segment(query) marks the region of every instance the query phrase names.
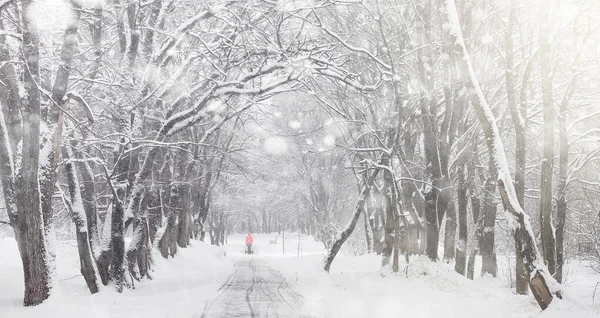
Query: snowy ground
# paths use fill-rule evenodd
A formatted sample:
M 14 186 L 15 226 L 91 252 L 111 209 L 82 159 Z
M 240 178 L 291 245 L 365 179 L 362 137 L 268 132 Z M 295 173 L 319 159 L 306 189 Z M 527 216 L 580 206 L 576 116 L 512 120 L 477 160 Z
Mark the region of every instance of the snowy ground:
M 600 289 L 598 293 L 598 301 L 594 306 L 592 298 L 596 284 L 600 280 L 600 276 L 583 263 L 575 262 L 569 265 L 570 281 L 565 288 L 567 301 L 556 301 L 549 309 L 542 313 L 532 296 L 518 296 L 506 284 L 507 280 L 502 275 L 509 272 L 501 267 L 508 264 L 499 259 L 499 278 L 485 277 L 471 281 L 455 273 L 451 264 L 431 263 L 425 258 L 412 258 L 409 265 L 402 261 L 402 273 L 396 274 L 380 269 L 381 257 L 374 255 L 366 255 L 358 257 L 339 255 L 333 263 L 331 273 L 327 274 L 321 270 L 324 251 L 322 245 L 309 238 L 292 234 L 286 236 L 286 249 L 283 255 L 281 235 L 276 244 L 267 244 L 275 235 L 255 237 L 259 251 L 253 257 L 267 259 L 271 266 L 283 273 L 288 282 L 304 297 L 306 307 L 315 317 L 398 317 L 399 312 L 408 317 L 538 317 L 543 318 L 566 317 L 600 317 Z M 229 244 L 225 249 L 230 253 L 243 251 L 243 244 L 233 244 L 233 242 L 243 242 L 243 235 L 229 237 Z
M 43 316 L 80 317 L 83 311 L 87 317 L 201 317 L 231 317 L 232 311 L 219 303 L 228 303 L 234 293 L 226 294 L 223 290 L 228 282 L 239 285 L 238 291 L 255 291 L 251 286 L 257 281 L 262 282 L 258 289 L 265 297 L 258 294 L 246 294 L 250 304 L 268 304 L 266 297 L 274 297 L 273 304 L 278 300 L 301 299 L 296 303 L 308 315 L 316 317 L 398 317 L 399 313 L 408 317 L 535 317 L 544 318 L 567 317 L 600 317 L 600 299 L 594 302 L 594 296 L 600 277 L 582 262 L 572 262 L 569 266 L 565 301 L 555 301 L 549 309 L 541 313 L 532 296 L 517 296 L 508 288 L 503 277 L 494 278 L 486 277 L 470 281 L 454 272 L 451 264 L 432 263 L 422 258 L 413 258 L 409 265 L 402 263 L 400 274 L 380 270 L 380 257 L 373 255 L 355 257 L 339 255 L 332 267 L 331 275 L 320 270 L 324 252 L 321 244 L 308 237 L 300 237 L 296 234 L 286 234 L 285 243 L 281 236 L 271 235 L 255 235 L 254 255 L 244 255 L 244 235 L 229 235 L 227 245 L 220 249 L 196 241 L 190 249 L 182 249 L 175 259 L 165 260 L 158 257 L 153 280 L 138 283 L 135 290 L 129 290 L 120 296 L 107 287 L 94 297 L 89 295 L 82 279 L 78 274 L 75 242 L 59 242 L 58 257 L 57 289 L 49 301 L 38 307 L 26 308 L 21 307 L 23 289 L 21 267 L 15 242 L 10 238 L 0 239 L 0 309 L 0 317 L 32 317 Z M 271 286 L 285 286 L 281 294 L 271 295 Z M 250 273 L 232 281 L 235 271 Z M 500 256 L 500 275 L 509 272 L 501 268 L 506 265 Z M 299 311 L 286 311 L 288 315 L 297 317 Z M 275 317 L 273 309 L 267 306 L 266 312 Z M 262 317 L 260 309 L 256 309 L 255 317 Z M 240 310 L 237 316 L 244 317 Z
M 220 289 L 218 294 L 212 301 L 208 303 L 201 317 L 220 318 L 243 317 L 315 317 L 305 309 L 303 297 L 294 290 L 280 272 L 274 269 L 263 259 L 249 257 L 238 260 L 235 265 L 235 271 Z
M 0 239 L 0 281 L 0 317 L 83 317 L 89 318 L 96 317 L 191 317 L 195 313 L 202 313 L 208 300 L 214 297 L 215 291 L 222 285 L 233 270 L 233 261 L 225 257 L 222 249 L 199 242 L 193 242 L 192 248 L 180 249 L 175 259 L 165 260 L 155 254 L 156 263 L 154 267 L 153 280 L 136 283 L 136 290 L 126 290 L 123 295 L 116 294 L 111 287 L 104 287 L 99 294 L 90 295 L 79 273 L 76 242 L 59 242 L 57 250 L 57 283 L 59 287 L 53 291 L 51 299 L 39 306 L 28 308 L 22 307 L 23 285 L 22 270 L 17 248 L 14 239 Z

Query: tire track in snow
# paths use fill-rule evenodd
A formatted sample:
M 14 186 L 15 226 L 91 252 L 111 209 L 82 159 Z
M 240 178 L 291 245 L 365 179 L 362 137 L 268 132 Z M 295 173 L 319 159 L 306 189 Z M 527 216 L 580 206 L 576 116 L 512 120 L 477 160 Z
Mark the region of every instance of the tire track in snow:
M 250 295 L 252 292 L 256 283 L 256 272 L 254 267 L 252 263 L 252 261 L 250 261 L 249 266 L 251 268 L 252 272 L 252 284 L 246 291 L 246 296 L 245 300 L 249 308 L 251 317 L 254 318 L 256 317 L 254 310 L 250 301 Z
M 208 312 L 215 302 L 217 302 L 220 298 L 231 286 L 238 272 L 236 264 L 238 263 L 234 264 L 234 271 L 228 278 L 223 285 L 220 286 L 217 290 L 218 296 L 212 301 L 205 306 L 204 311 L 201 317 L 202 318 L 206 318 L 206 313 Z
M 252 258 L 244 258 L 235 263 L 235 271 L 229 278 L 218 290 L 215 299 L 205 309 L 202 317 L 211 318 L 218 317 L 312 317 L 304 312 L 304 298 L 292 289 L 281 273 L 267 265 L 264 260 L 259 260 Z

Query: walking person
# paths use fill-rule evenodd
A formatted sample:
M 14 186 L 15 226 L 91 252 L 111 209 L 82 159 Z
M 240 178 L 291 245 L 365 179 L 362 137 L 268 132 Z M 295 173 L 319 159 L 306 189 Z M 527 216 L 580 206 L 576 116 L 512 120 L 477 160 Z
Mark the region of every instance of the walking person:
M 253 237 L 249 231 L 248 233 L 245 240 L 246 244 L 246 254 L 253 254 L 252 247 L 253 241 Z

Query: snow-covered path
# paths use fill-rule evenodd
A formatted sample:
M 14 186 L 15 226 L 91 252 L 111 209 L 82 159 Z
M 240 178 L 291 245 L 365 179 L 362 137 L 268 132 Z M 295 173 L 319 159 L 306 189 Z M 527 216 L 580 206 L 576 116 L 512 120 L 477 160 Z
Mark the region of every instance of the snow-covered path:
M 311 317 L 304 310 L 304 298 L 292 289 L 281 273 L 269 266 L 264 260 L 253 258 L 245 258 L 235 262 L 235 270 L 229 278 L 221 287 L 215 299 L 208 304 L 202 316 L 207 318 L 220 317 Z
M 122 317 L 169 318 L 206 317 L 253 317 L 392 318 L 403 316 L 414 318 L 453 317 L 458 318 L 600 318 L 600 304 L 593 302 L 600 276 L 584 262 L 572 262 L 569 266 L 568 284 L 565 288 L 565 300 L 553 302 L 551 307 L 542 313 L 532 296 L 515 295 L 506 284 L 507 263 L 500 261 L 499 278 L 481 277 L 476 272 L 476 280 L 469 280 L 454 271 L 453 265 L 442 262 L 432 262 L 426 257 L 412 257 L 409 264 L 401 260 L 401 272 L 397 274 L 381 267 L 381 256 L 374 254 L 351 256 L 342 254 L 337 257 L 329 274 L 321 270 L 325 248 L 311 237 L 294 234 L 286 235 L 284 248 L 283 235 L 271 234 L 255 234 L 255 255 L 244 255 L 244 234 L 235 234 L 228 237 L 229 243 L 219 247 L 194 241 L 190 247 L 179 250 L 175 258 L 165 259 L 156 254 L 152 280 L 137 281 L 134 289 L 128 289 L 119 295 L 111 286 L 103 287 L 100 293 L 91 296 L 80 276 L 76 243 L 71 241 L 58 241 L 56 285 L 52 297 L 42 305 L 34 307 L 22 307 L 23 276 L 16 242 L 12 239 L 0 239 L 0 296 L 0 318 L 61 317 L 81 317 L 83 312 L 87 318 Z

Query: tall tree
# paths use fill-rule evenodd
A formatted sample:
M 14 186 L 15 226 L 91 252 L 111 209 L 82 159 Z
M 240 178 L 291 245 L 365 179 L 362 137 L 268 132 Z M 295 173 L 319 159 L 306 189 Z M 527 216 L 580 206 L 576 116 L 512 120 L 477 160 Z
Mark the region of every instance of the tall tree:
M 551 276 L 556 272 L 556 253 L 555 236 L 552 219 L 553 203 L 552 186 L 554 154 L 554 110 L 552 78 L 550 74 L 551 70 L 551 66 L 552 50 L 549 44 L 549 38 L 550 22 L 549 10 L 551 5 L 551 1 L 541 1 L 540 8 L 539 45 L 543 110 L 544 133 L 543 156 L 541 167 L 540 200 L 540 209 L 541 237 L 543 256 Z

